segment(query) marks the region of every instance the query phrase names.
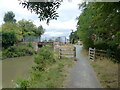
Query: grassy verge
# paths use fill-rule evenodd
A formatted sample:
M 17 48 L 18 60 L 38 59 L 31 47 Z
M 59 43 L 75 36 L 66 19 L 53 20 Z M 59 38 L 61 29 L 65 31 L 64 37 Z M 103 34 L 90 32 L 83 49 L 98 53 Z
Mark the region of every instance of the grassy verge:
M 6 49 L 3 48 L 2 51 L 2 59 L 11 58 L 16 57 L 27 56 L 35 54 L 35 51 L 32 46 L 32 43 L 28 43 L 28 44 L 17 46 L 16 45 L 12 46 L 11 46 Z
M 73 64 L 73 60 L 72 58 L 68 58 L 62 57 L 61 59 L 57 59 L 59 58 L 54 56 L 53 48 L 50 46 L 46 46 L 42 48 L 38 51 L 38 52 L 34 59 L 34 61 L 36 64 L 31 70 L 30 76 L 29 80 L 18 80 L 17 83 L 16 81 L 17 87 L 22 88 L 57 88 L 64 87 L 64 82 L 68 73 L 69 69 Z
M 102 86 L 102 87 L 107 88 L 118 88 L 118 64 L 113 62 L 110 60 L 106 58 L 103 58 L 101 61 L 99 58 L 97 59 L 93 62 L 90 62 L 91 66 L 93 67 L 95 72 L 96 72 L 98 78 Z M 83 54 L 87 57 L 88 57 L 87 54 L 88 52 L 86 50 L 82 50 L 82 54 Z
M 65 58 L 61 58 L 63 59 L 58 60 L 53 64 L 50 66 L 46 68 L 46 70 L 41 72 L 37 71 L 32 72 L 32 76 L 30 77 L 32 77 L 30 81 L 31 83 L 30 87 L 33 88 L 59 88 L 64 86 L 63 84 L 65 79 L 67 75 L 68 69 L 71 65 L 72 67 L 72 63 L 73 63 L 71 59 Z

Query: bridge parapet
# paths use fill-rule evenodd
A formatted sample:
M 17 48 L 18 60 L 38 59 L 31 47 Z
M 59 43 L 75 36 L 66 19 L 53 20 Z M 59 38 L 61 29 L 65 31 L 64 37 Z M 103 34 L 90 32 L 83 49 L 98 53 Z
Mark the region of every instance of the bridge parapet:
M 38 45 L 45 45 L 49 44 L 53 45 L 53 42 L 38 42 Z

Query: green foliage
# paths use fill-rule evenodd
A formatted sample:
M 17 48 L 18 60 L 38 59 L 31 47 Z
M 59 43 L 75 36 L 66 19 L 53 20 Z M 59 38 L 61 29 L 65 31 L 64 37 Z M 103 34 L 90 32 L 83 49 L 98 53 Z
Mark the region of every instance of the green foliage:
M 19 88 L 20 88 L 24 90 L 25 89 L 29 87 L 30 86 L 29 82 L 30 83 L 28 80 L 21 79 L 17 80 L 15 84 L 17 85 L 14 87 Z
M 2 31 L 2 27 L 0 25 L 0 33 Z
M 30 41 L 27 45 L 27 47 L 31 47 L 32 49 L 33 46 L 31 42 Z
M 39 26 L 37 29 L 36 25 L 34 25 L 32 21 L 28 20 L 28 21 L 23 19 L 19 21 L 18 20 L 18 24 L 19 28 L 23 31 L 22 32 L 23 37 L 34 36 L 41 36 L 44 32 L 44 30 L 42 26 Z
M 36 34 L 36 36 L 41 36 L 45 31 L 45 29 L 41 26 L 43 25 L 40 25 L 35 32 Z
M 80 9 L 81 7 L 82 12 L 78 19 L 77 33 L 78 37 L 82 40 L 84 46 L 87 50 L 90 47 L 94 47 L 98 49 L 107 50 L 107 53 L 110 57 L 113 56 L 113 55 L 109 55 L 114 53 L 114 58 L 115 58 L 117 62 L 119 60 L 116 55 L 117 55 L 116 51 L 120 49 L 118 47 L 120 44 L 120 24 L 119 26 L 120 20 L 119 21 L 120 15 L 120 2 L 89 2 L 90 3 L 85 3 L 81 4 Z M 108 52 L 112 52 L 110 53 L 108 53 Z
M 62 42 L 62 38 L 60 37 L 58 37 L 54 40 L 57 42 Z
M 114 39 L 113 37 L 113 42 L 119 44 L 120 42 L 120 31 L 116 32 Z
M 18 88 L 22 88 L 26 89 L 26 87 L 29 88 L 58 88 L 62 87 L 63 83 L 63 82 L 65 79 L 70 66 L 72 66 L 73 62 L 72 59 L 64 58 L 64 57 L 61 59 L 60 60 L 57 58 L 54 59 L 53 52 L 54 51 L 52 46 L 48 45 L 46 45 L 46 46 L 40 49 L 37 54 L 35 58 L 34 59 L 34 60 L 36 64 L 31 71 L 29 80 L 17 80 L 17 82 L 16 83 Z
M 93 8 L 86 8 L 92 6 L 90 2 L 90 4 L 86 6 L 85 4 L 85 7 L 82 8 L 84 8 L 82 13 L 79 17 L 78 19 L 79 19 L 77 24 L 78 24 L 77 30 L 77 34 L 78 36 L 81 40 L 82 41 L 85 48 L 88 49 L 88 48 L 93 46 L 92 35 L 92 34 L 94 30 L 94 28 L 93 30 L 91 24 L 92 18 L 92 14 L 93 14 L 96 12 L 91 9 Z
M 5 31 L 8 32 L 14 32 L 16 37 L 17 37 L 17 41 L 21 41 L 23 37 L 22 34 L 21 28 L 18 27 L 17 23 L 9 22 L 5 23 L 2 25 L 2 31 L 5 32 Z
M 70 43 L 75 44 L 73 43 L 77 43 L 74 41 L 79 40 L 79 38 L 77 34 L 77 31 L 74 32 L 72 31 L 69 37 L 70 39 Z
M 50 39 L 49 38 L 48 42 L 54 42 L 54 40 Z
M 63 83 L 64 79 L 65 81 L 66 76 L 66 72 L 68 72 L 68 69 L 64 68 L 67 67 L 69 68 L 69 65 L 73 64 L 72 60 L 67 58 L 63 58 L 60 60 L 57 58 L 56 62 L 51 64 L 52 65 L 48 65 L 44 71 L 35 70 L 31 73 L 32 75 L 30 76 L 32 76 L 30 80 L 31 84 L 30 88 L 31 87 L 38 88 L 58 88 L 62 87 Z
M 7 48 L 10 46 L 14 45 L 17 41 L 17 38 L 14 31 L 2 31 L 2 47 Z
M 22 46 L 10 46 L 9 48 L 5 49 L 3 49 L 2 55 L 4 60 L 4 58 L 6 58 L 17 57 L 29 55 L 32 55 L 36 52 L 33 50 L 34 49 L 27 46 L 28 45 L 24 45 Z
M 15 15 L 12 11 L 7 11 L 9 12 L 5 13 L 4 17 L 4 21 L 5 23 L 8 22 L 16 22 L 16 19 L 14 19 Z
M 97 49 L 107 50 L 108 48 L 108 44 L 106 42 L 102 41 L 95 41 L 94 43 L 94 47 Z
M 50 50 L 53 48 L 46 46 L 42 48 L 37 52 L 39 53 L 35 56 L 35 60 L 34 61 L 37 65 L 38 66 L 34 67 L 34 69 L 45 70 L 46 66 L 51 64 L 55 62 L 55 60 L 53 56 L 53 52 Z
M 15 16 L 13 12 L 11 11 L 7 13 L 6 13 L 4 17 L 4 19 L 5 23 L 1 25 L 3 26 L 0 27 L 0 35 L 2 31 L 3 42 L 2 40 L 2 43 L 4 48 L 8 48 L 9 46 L 13 46 L 14 44 L 19 42 L 22 41 L 23 37 L 35 36 L 40 37 L 45 31 L 41 25 L 38 27 L 35 26 L 32 21 L 29 20 L 29 21 L 23 19 L 19 21 L 17 22 L 19 23 L 15 23 L 16 20 L 14 18 Z M 31 47 L 30 43 L 29 46 Z
M 32 12 L 34 12 L 39 15 L 40 21 L 46 20 L 47 22 L 48 24 L 50 20 L 55 19 L 56 20 L 58 16 L 58 13 L 56 11 L 59 7 L 61 3 L 60 4 L 61 1 L 46 2 L 29 2 L 20 0 L 20 2 L 24 8 L 26 7 L 28 7 L 26 8 Z

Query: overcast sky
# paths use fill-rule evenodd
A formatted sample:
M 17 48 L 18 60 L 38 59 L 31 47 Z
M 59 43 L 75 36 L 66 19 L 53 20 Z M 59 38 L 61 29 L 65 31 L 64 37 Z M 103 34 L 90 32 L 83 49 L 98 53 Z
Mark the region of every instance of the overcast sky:
M 67 1 L 69 0 L 64 0 L 61 4 L 58 10 L 57 11 L 59 16 L 57 20 L 54 20 L 50 21 L 49 25 L 45 24 L 47 23 L 43 21 L 41 23 L 39 20 L 38 15 L 37 15 L 34 13 L 32 13 L 26 9 L 24 9 L 20 4 L 19 6 L 19 1 L 17 0 L 0 0 L 0 26 L 3 22 L 4 24 L 3 20 L 4 14 L 9 11 L 13 11 L 13 12 L 15 15 L 15 19 L 18 21 L 22 19 L 30 20 L 34 22 L 33 23 L 37 26 L 42 25 L 43 27 L 46 31 L 43 36 L 44 37 L 53 37 L 64 36 L 68 37 L 72 29 L 75 31 L 76 29 L 77 22 L 76 17 L 80 15 L 81 11 L 77 8 L 79 7 L 78 4 L 81 3 L 81 0 L 72 0 L 72 2 Z

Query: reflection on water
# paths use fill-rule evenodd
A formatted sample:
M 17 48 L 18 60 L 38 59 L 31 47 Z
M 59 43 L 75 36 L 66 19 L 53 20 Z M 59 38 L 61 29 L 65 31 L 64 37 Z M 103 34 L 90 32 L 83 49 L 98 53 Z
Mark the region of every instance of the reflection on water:
M 11 58 L 3 60 L 2 63 L 2 85 L 4 88 L 13 87 L 12 79 L 13 81 L 19 78 L 28 78 L 29 70 L 34 64 L 33 60 L 33 56 L 25 56 L 23 57 Z

